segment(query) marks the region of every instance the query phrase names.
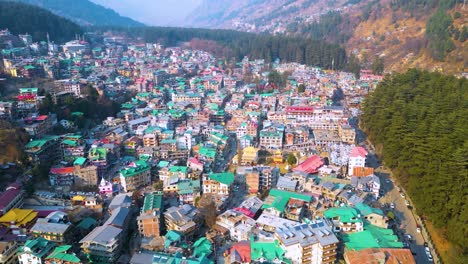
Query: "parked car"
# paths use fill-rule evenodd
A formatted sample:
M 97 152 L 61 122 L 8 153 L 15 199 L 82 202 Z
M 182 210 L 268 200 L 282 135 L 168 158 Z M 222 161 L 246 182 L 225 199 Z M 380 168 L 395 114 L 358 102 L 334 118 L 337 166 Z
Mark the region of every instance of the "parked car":
M 428 243 L 426 242 L 424 242 L 424 247 L 428 247 Z
M 419 233 L 421 233 L 421 226 L 417 225 L 416 231 Z
M 394 203 L 390 203 L 390 208 L 393 209 L 395 208 L 395 204 Z
M 430 254 L 430 250 L 429 247 L 425 246 L 424 250 L 425 249 L 426 254 Z
M 431 253 L 427 254 L 427 257 L 428 261 L 433 262 L 433 258 L 431 254 L 429 254 Z
M 405 205 L 407 206 L 411 205 L 410 204 L 408 200 L 405 200 Z
M 405 198 L 405 194 L 402 192 L 400 192 L 400 196 L 403 198 Z

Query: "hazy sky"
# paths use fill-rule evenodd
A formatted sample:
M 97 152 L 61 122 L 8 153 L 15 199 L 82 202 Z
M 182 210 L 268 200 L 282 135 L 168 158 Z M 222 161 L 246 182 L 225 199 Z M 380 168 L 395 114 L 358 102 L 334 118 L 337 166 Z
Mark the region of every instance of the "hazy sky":
M 186 16 L 195 8 L 200 4 L 202 0 L 90 0 L 96 3 L 113 9 L 120 14 L 134 19 L 149 25 L 174 25 L 181 24 Z

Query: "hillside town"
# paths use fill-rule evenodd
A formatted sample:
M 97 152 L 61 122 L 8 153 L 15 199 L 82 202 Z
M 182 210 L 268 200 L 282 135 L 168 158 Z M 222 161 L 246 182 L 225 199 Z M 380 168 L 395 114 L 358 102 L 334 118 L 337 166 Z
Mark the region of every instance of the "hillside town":
M 358 79 L 351 73 L 329 70 L 277 60 L 270 64 L 263 60 L 219 58 L 205 51 L 163 46 L 109 33 L 103 36 L 89 33 L 61 45 L 45 40 L 35 43 L 29 34 L 15 36 L 3 29 L 0 34 L 2 70 L 8 79 L 24 83 L 34 80 L 47 80 L 47 86 L 17 86 L 8 94 L 1 90 L 0 117 L 22 128 L 30 138 L 24 147 L 25 159 L 2 164 L 2 177 L 11 176 L 0 194 L 0 263 L 129 263 L 133 264 L 160 263 L 325 263 L 432 263 L 432 255 L 419 226 L 410 231 L 418 220 L 402 217 L 402 209 L 411 214 L 411 203 L 384 170 L 358 124 L 362 102 L 383 78 L 363 69 Z M 116 105 L 115 115 L 100 118 L 105 112 L 98 109 L 92 113 L 79 103 Z

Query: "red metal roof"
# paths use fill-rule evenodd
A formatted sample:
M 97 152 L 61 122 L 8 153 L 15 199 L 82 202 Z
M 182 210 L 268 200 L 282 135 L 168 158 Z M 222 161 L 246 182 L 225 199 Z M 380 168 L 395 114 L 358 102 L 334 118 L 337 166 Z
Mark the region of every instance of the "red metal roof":
M 252 218 L 256 215 L 253 212 L 245 208 L 237 207 L 238 208 L 234 208 L 234 210 L 243 214 L 251 218 Z
M 322 158 L 316 155 L 315 155 L 313 156 L 312 156 L 300 164 L 300 165 L 293 169 L 293 171 L 305 172 L 309 174 L 316 173 L 317 173 L 319 168 L 324 165 L 324 162 Z
M 230 249 L 230 254 L 235 254 L 233 253 L 237 252 L 242 260 L 242 262 L 246 263 L 250 263 L 251 261 L 251 250 L 250 243 L 247 241 L 241 241 L 241 242 L 234 244 Z
M 0 196 L 0 209 L 2 209 L 6 207 L 16 196 L 20 194 L 21 190 L 21 186 L 17 183 L 14 183 L 7 187 L 7 188 Z
M 353 157 L 366 157 L 368 153 L 365 149 L 365 148 L 358 146 L 360 147 L 356 147 L 352 149 L 350 155 L 348 156 Z
M 286 113 L 296 112 L 300 112 L 307 113 L 312 112 L 314 111 L 314 107 L 310 106 L 290 106 L 286 107 Z
M 65 167 L 63 168 L 52 168 L 50 169 L 50 173 L 55 174 L 69 174 L 73 173 L 74 169 L 73 167 Z

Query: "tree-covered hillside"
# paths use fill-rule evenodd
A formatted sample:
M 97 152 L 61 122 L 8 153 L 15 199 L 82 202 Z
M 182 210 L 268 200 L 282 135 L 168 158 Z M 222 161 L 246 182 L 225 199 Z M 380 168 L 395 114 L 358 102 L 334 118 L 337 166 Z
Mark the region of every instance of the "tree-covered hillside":
M 321 67 L 329 69 L 333 67 L 336 69 L 342 69 L 346 63 L 346 53 L 344 48 L 336 44 L 331 44 L 324 41 L 298 37 L 273 36 L 269 35 L 248 33 L 230 30 L 220 30 L 164 27 L 145 27 L 132 29 L 112 28 L 115 30 L 126 31 L 130 36 L 137 37 L 143 37 L 146 42 L 156 42 L 161 43 L 167 46 L 172 46 L 195 39 L 200 39 L 214 41 L 223 46 L 228 48 L 229 53 L 220 55 L 228 58 L 233 56 L 237 59 L 241 59 L 245 56 L 255 59 L 265 59 L 268 63 L 278 58 L 284 61 L 302 63 Z M 106 30 L 109 28 L 101 28 L 101 30 Z
M 53 14 L 46 10 L 33 6 L 21 3 L 5 2 L 0 2 L 0 29 L 7 28 L 14 34 L 23 34 L 30 33 L 35 41 L 46 39 L 46 34 L 49 33 L 51 40 L 61 41 L 73 39 L 76 33 L 81 33 L 81 28 L 74 23 L 66 19 Z
M 405 73 L 386 77 L 383 81 L 365 102 L 362 120 L 363 126 L 377 149 L 381 149 L 381 154 L 386 165 L 391 168 L 397 177 L 407 189 L 420 215 L 425 217 L 443 232 L 447 239 L 456 245 L 448 255 L 465 256 L 451 259 L 446 263 L 468 263 L 468 122 L 468 80 L 445 75 L 414 70 L 410 70 Z
M 113 10 L 94 3 L 88 0 L 6 0 L 9 1 L 21 2 L 41 7 L 50 11 L 57 15 L 67 18 L 81 25 L 113 26 L 122 26 L 127 27 L 144 26 L 143 24 L 127 17 L 123 17 Z

